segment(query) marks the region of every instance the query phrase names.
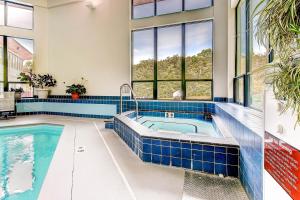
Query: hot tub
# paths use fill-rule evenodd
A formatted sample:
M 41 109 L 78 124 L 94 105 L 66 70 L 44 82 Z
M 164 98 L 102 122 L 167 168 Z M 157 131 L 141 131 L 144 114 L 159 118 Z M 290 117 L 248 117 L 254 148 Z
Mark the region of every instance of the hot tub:
M 217 117 L 213 115 L 212 120 L 203 120 L 203 116 L 199 116 L 194 114 L 190 114 L 174 113 L 174 118 L 168 118 L 164 117 L 166 113 L 160 112 L 141 112 L 137 120 L 135 112 L 131 111 L 114 117 L 114 130 L 127 145 L 145 162 L 150 162 L 156 164 L 178 167 L 214 174 L 222 174 L 225 176 L 230 176 L 239 177 L 239 146 L 232 136 L 228 132 L 224 131 Z

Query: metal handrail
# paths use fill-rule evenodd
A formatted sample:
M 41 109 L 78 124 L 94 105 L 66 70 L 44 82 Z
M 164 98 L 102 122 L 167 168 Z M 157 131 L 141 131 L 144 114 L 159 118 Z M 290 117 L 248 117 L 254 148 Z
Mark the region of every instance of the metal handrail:
M 129 84 L 126 83 L 120 86 L 120 114 L 122 114 L 123 98 L 122 91 L 124 87 L 128 87 L 130 89 L 131 93 L 136 105 L 136 120 L 138 120 L 138 102 L 136 98 L 136 96 L 132 88 Z

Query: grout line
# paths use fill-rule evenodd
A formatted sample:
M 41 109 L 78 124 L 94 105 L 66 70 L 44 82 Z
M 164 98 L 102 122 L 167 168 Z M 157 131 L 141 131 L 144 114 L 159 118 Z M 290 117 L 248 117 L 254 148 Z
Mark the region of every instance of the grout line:
M 73 160 L 72 175 L 71 190 L 71 200 L 73 199 L 73 194 L 74 182 L 74 178 L 75 164 L 75 160 L 76 144 L 77 133 L 76 124 L 75 127 L 75 133 L 74 137 L 73 152 Z
M 125 176 L 125 175 L 121 169 L 117 161 L 108 145 L 105 139 L 101 133 L 98 127 L 94 121 L 93 123 L 94 125 L 99 134 L 99 135 L 101 138 L 105 146 L 108 151 L 109 155 L 111 156 L 112 160 L 118 171 L 129 192 L 131 197 L 133 200 L 137 200 L 137 199 L 132 189 Z

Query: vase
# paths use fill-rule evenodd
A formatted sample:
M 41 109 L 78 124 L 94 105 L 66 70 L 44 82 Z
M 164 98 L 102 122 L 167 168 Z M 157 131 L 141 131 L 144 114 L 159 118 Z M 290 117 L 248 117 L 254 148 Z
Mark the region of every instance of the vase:
M 79 94 L 77 93 L 72 93 L 72 99 L 74 100 L 78 100 L 79 98 Z

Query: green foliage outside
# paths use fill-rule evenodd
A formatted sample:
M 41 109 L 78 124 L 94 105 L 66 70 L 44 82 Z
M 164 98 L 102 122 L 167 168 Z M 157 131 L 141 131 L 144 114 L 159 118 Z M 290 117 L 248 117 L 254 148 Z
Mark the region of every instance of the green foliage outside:
M 176 91 L 181 89 L 182 61 L 182 57 L 178 55 L 175 55 L 159 61 L 158 60 L 157 67 L 158 80 L 178 80 L 180 81 L 160 82 L 158 84 L 158 99 L 172 99 L 172 94 Z M 186 71 L 185 69 L 186 80 L 199 79 L 212 79 L 212 49 L 206 49 L 196 55 L 186 57 L 185 61 Z M 133 65 L 133 81 L 139 80 L 142 81 L 150 80 L 154 80 L 154 59 L 149 59 L 147 60 L 142 60 L 139 64 Z M 212 87 L 210 82 L 199 82 L 191 83 L 193 82 L 187 82 L 187 94 L 189 99 L 211 99 L 211 87 Z M 134 89 L 137 95 L 137 96 L 145 98 L 153 97 L 153 94 L 149 93 L 153 91 L 153 84 L 145 83 L 134 83 Z

